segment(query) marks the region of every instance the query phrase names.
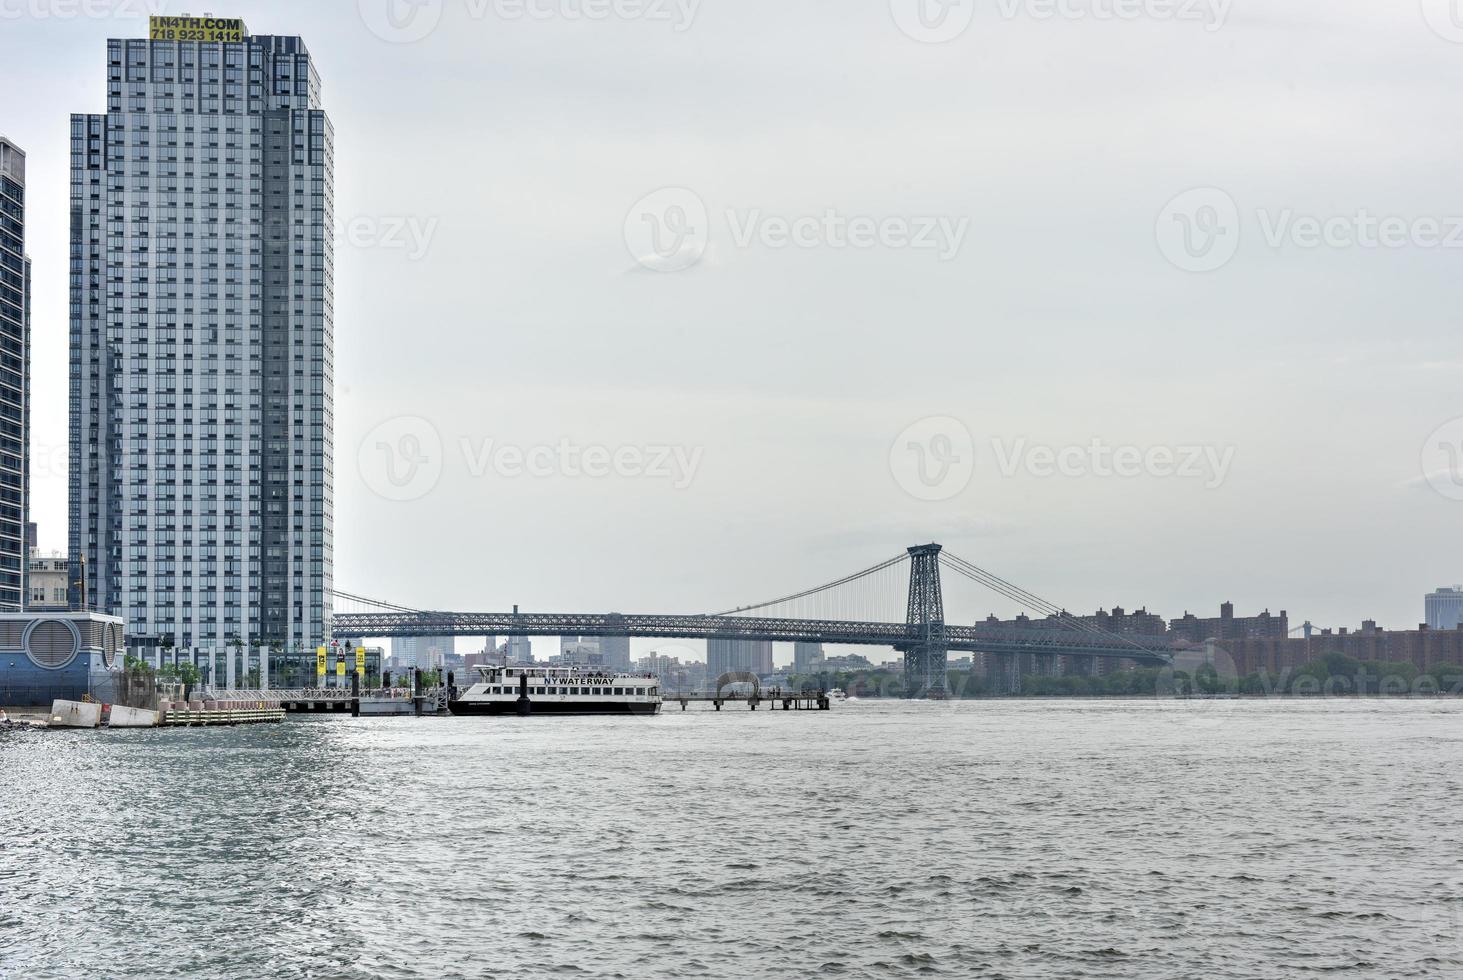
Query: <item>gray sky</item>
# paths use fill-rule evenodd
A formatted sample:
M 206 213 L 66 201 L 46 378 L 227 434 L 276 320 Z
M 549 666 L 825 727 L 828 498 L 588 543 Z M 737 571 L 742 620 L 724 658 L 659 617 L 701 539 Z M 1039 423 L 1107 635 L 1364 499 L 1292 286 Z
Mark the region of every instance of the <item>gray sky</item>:
M 702 0 L 692 8 L 617 0 L 531 0 L 529 17 L 511 0 L 442 0 L 388 26 L 385 0 L 212 4 L 258 33 L 302 34 L 317 62 L 337 136 L 336 584 L 351 591 L 432 607 L 699 612 L 791 592 L 932 539 L 1071 609 L 1143 604 L 1165 616 L 1281 608 L 1322 625 L 1416 625 L 1426 590 L 1463 579 L 1463 502 L 1441 444 L 1463 440 L 1458 321 L 1463 215 L 1457 92 L 1463 89 L 1463 28 L 1446 18 L 1446 0 L 1239 0 L 1221 9 L 1155 0 L 985 1 L 921 21 L 906 0 Z M 29 247 L 35 262 L 35 503 L 44 547 L 65 547 L 67 114 L 104 109 L 105 37 L 144 36 L 143 1 L 0 0 L 0 81 L 8 92 L 0 127 L 29 151 Z M 590 446 L 605 449 L 611 475 L 587 477 L 575 461 Z M 1016 612 L 994 596 L 955 613 Z M 654 255 L 680 229 L 686 248 Z

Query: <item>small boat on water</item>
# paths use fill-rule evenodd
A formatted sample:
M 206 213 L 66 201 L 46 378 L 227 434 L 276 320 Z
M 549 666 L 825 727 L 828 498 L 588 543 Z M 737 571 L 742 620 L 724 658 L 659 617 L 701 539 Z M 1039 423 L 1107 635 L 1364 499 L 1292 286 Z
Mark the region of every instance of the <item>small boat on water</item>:
M 847 693 L 842 689 L 835 688 L 829 692 L 829 698 L 832 700 L 842 701 L 847 699 Z
M 570 715 L 608 714 L 654 715 L 659 713 L 662 701 L 658 679 L 652 675 L 629 675 L 594 667 L 496 666 L 478 665 L 479 680 L 447 705 L 453 715 L 535 715 L 539 714 Z

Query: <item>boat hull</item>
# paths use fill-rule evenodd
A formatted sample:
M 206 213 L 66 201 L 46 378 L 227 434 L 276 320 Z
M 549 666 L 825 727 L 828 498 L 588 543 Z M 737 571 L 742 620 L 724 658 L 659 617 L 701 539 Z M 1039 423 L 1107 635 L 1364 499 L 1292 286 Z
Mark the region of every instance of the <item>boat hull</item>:
M 547 701 L 530 701 L 530 715 L 632 715 L 647 716 L 659 714 L 661 707 L 660 703 L 619 703 L 565 702 Z M 517 715 L 518 707 L 515 701 L 472 701 L 460 700 L 449 703 L 449 711 L 454 715 Z

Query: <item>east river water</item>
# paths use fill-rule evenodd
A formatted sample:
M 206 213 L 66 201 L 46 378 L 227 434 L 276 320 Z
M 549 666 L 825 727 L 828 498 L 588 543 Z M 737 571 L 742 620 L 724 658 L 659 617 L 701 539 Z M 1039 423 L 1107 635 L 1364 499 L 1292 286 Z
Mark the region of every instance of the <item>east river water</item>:
M 838 703 L 831 712 L 668 711 L 658 719 L 312 719 L 233 730 L 0 734 L 0 975 L 7 977 L 1021 977 L 1094 978 L 1463 977 L 1463 702 L 1335 701 Z

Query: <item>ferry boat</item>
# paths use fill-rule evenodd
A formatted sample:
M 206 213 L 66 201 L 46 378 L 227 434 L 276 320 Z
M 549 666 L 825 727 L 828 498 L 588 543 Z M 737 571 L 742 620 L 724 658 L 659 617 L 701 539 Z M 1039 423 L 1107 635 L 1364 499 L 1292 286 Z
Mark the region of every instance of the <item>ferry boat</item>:
M 453 715 L 522 715 L 545 714 L 568 715 L 609 714 L 654 715 L 659 713 L 662 701 L 658 679 L 651 675 L 619 674 L 602 668 L 578 666 L 561 667 L 477 665 L 479 680 L 447 705 Z

